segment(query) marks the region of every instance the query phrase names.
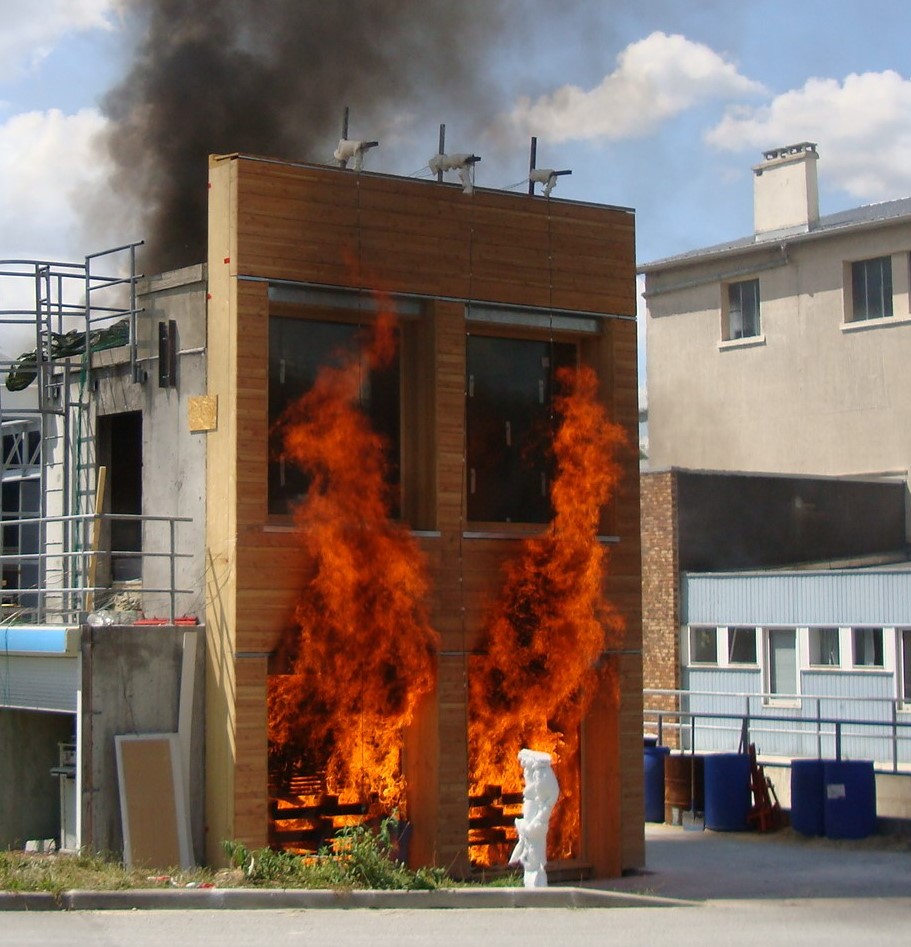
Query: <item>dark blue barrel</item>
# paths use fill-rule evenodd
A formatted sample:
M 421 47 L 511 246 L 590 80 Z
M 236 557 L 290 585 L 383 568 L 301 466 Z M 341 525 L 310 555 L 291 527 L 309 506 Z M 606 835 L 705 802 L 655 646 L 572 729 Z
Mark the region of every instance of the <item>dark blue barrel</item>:
M 790 822 L 795 831 L 807 836 L 821 836 L 825 834 L 824 808 L 824 771 L 825 761 L 816 759 L 798 759 L 791 762 L 791 799 Z
M 665 815 L 664 805 L 664 797 L 665 789 L 664 778 L 665 760 L 670 751 L 667 746 L 644 746 L 644 771 L 645 821 L 663 823 Z
M 727 831 L 743 831 L 749 828 L 748 814 L 751 806 L 750 761 L 748 754 L 708 754 L 704 760 L 704 824 L 707 829 Z
M 876 796 L 874 771 L 872 761 L 827 761 L 824 766 L 824 788 L 825 836 L 830 839 L 860 839 L 876 833 Z

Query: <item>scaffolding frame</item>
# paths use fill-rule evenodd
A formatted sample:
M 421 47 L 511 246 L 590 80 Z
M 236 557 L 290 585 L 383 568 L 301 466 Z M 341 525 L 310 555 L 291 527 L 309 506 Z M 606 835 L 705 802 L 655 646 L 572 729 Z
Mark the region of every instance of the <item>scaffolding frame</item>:
M 84 256 L 81 262 L 16 259 L 0 260 L 0 346 L 31 344 L 31 349 L 16 357 L 0 355 L 0 472 L 4 493 L 2 511 L 4 599 L 18 599 L 10 615 L 16 620 L 64 622 L 83 621 L 95 597 L 92 562 L 98 555 L 94 546 L 100 521 L 113 518 L 96 509 L 97 470 L 95 421 L 91 403 L 97 381 L 93 355 L 101 348 L 128 346 L 131 382 L 142 385 L 147 377 L 139 356 L 139 319 L 143 311 L 137 304 L 137 250 L 143 243 L 133 242 Z M 166 521 L 168 536 L 161 549 L 147 555 L 171 557 L 171 588 L 152 591 L 168 593 L 172 611 L 176 587 L 176 524 L 186 518 L 135 516 L 139 521 Z M 38 483 L 29 508 L 6 508 L 16 482 Z M 16 576 L 16 586 L 7 588 L 7 579 Z

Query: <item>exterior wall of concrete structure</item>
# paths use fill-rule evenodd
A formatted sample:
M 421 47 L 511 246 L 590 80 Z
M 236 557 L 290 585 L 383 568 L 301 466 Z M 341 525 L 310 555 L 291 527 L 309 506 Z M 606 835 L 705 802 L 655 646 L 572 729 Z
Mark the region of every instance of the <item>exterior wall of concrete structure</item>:
M 59 763 L 58 744 L 75 742 L 75 717 L 70 714 L 8 709 L 4 708 L 0 710 L 0 848 L 22 848 L 27 840 L 59 840 L 61 827 L 60 806 L 60 780 L 49 771 Z
M 650 462 L 656 468 L 672 465 L 697 469 L 844 475 L 895 473 L 905 476 L 911 464 L 911 376 L 906 369 L 911 353 L 911 307 L 908 248 L 911 244 L 911 220 L 906 218 L 876 226 L 793 238 L 771 247 L 765 244 L 715 257 L 693 257 L 646 274 Z M 850 261 L 892 255 L 893 317 L 851 324 Z M 761 336 L 725 343 L 722 326 L 723 296 L 728 282 L 756 277 L 760 283 Z
M 673 471 L 677 490 L 678 537 L 681 572 L 701 572 L 778 567 L 803 563 L 847 563 L 863 559 L 868 565 L 872 556 L 903 556 L 906 487 L 900 480 L 893 481 L 677 470 Z
M 202 264 L 143 280 L 139 287 L 138 300 L 143 309 L 139 317 L 138 361 L 146 380 L 141 383 L 134 382 L 125 349 L 108 350 L 92 357 L 97 370 L 97 388 L 92 403 L 95 431 L 100 417 L 129 412 L 142 412 L 142 512 L 148 516 L 190 517 L 193 521 L 176 525 L 176 548 L 181 557 L 176 564 L 176 587 L 192 590 L 177 597 L 174 617 L 190 614 L 202 618 L 204 611 L 204 539 L 206 452 L 205 434 L 192 430 L 190 421 L 192 400 L 206 392 L 206 271 Z M 172 320 L 177 323 L 177 377 L 174 386 L 158 386 L 158 324 Z M 143 586 L 148 589 L 166 589 L 172 586 L 169 558 L 147 557 L 142 564 Z M 168 523 L 148 521 L 143 526 L 142 549 L 162 553 L 170 547 Z M 167 616 L 170 603 L 165 593 L 144 592 L 141 603 L 147 616 Z
M 197 858 L 202 860 L 205 845 L 203 813 L 204 775 L 204 629 L 166 626 L 84 626 L 82 640 L 82 693 L 80 726 L 81 812 L 82 844 L 96 851 L 122 852 L 123 842 L 114 738 L 118 734 L 177 733 L 184 637 L 196 651 L 191 743 L 190 806 L 193 845 Z
M 818 157 L 814 146 L 805 143 L 779 152 L 771 152 L 765 162 L 754 167 L 754 228 L 757 233 L 805 227 L 818 219 L 818 190 L 816 165 Z

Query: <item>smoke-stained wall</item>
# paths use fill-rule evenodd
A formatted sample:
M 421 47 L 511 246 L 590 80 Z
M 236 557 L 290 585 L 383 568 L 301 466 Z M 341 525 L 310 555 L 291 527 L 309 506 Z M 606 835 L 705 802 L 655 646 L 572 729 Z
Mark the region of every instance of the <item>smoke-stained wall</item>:
M 681 571 L 722 571 L 787 565 L 901 551 L 905 548 L 905 484 L 896 482 L 721 473 L 675 470 L 679 540 L 679 567 Z

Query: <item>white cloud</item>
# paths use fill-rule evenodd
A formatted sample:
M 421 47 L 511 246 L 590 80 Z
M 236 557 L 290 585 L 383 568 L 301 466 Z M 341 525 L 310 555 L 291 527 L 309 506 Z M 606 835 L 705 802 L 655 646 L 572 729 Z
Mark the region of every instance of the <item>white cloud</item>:
M 0 125 L 0 259 L 31 259 L 78 262 L 88 254 L 136 239 L 136 219 L 129 205 L 109 188 L 113 171 L 110 160 L 98 141 L 108 122 L 96 109 L 84 109 L 70 116 L 58 111 L 20 113 Z M 35 294 L 21 279 L 5 278 L 0 281 L 0 310 L 26 305 Z M 0 339 L 0 348 L 16 347 L 7 339 Z
M 122 212 L 119 201 L 110 192 L 107 184 L 113 170 L 105 152 L 99 147 L 98 138 L 107 125 L 106 119 L 95 109 L 88 108 L 67 116 L 59 110 L 19 113 L 0 125 L 0 255 L 52 258 L 75 253 L 80 256 L 99 247 L 83 245 L 87 239 L 103 239 L 107 232 L 114 239 L 122 221 L 112 214 L 115 205 Z
M 84 30 L 113 28 L 115 15 L 124 6 L 124 0 L 43 0 L 38 4 L 26 3 L 21 0 L 0 0 L 0 21 L 3 25 L 0 31 L 0 80 L 6 80 L 39 64 L 67 34 Z
M 586 90 L 574 85 L 566 85 L 534 101 L 527 97 L 521 99 L 507 119 L 513 129 L 523 135 L 534 134 L 553 142 L 602 138 L 619 139 L 641 136 L 653 131 L 664 121 L 704 101 L 756 94 L 765 91 L 762 85 L 740 74 L 735 66 L 706 45 L 688 40 L 683 36 L 655 32 L 628 47 L 617 57 L 617 68 L 592 89 Z
M 801 88 L 784 93 L 762 107 L 732 109 L 707 136 L 708 143 L 733 152 L 749 148 L 759 151 L 807 140 L 817 142 L 820 152 L 820 174 L 826 182 L 844 190 L 859 200 L 875 201 L 907 196 L 911 190 L 911 81 L 891 70 L 877 73 L 850 74 L 841 82 L 835 79 L 811 78 Z

